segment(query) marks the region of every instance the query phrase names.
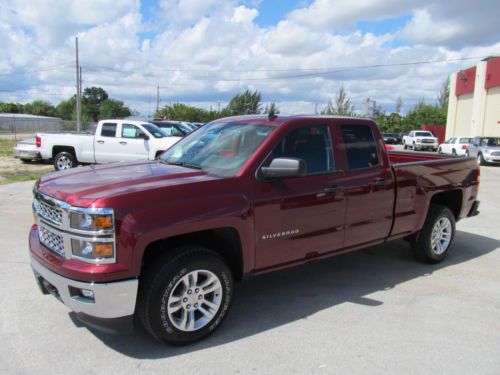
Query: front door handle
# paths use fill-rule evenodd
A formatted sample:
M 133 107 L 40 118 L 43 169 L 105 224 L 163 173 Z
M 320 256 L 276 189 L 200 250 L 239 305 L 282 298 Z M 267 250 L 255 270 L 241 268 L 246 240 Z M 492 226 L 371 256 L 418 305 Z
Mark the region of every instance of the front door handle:
M 124 141 L 122 141 L 118 142 L 122 145 L 126 145 L 128 143 Z
M 373 183 L 373 185 L 378 186 L 386 186 L 391 184 L 392 182 L 392 180 L 390 179 L 377 178 Z
M 102 144 L 104 144 L 104 141 L 102 140 L 98 140 L 97 143 Z
M 334 185 L 326 188 L 324 190 L 325 193 L 333 193 L 342 192 L 344 190 L 343 187 Z

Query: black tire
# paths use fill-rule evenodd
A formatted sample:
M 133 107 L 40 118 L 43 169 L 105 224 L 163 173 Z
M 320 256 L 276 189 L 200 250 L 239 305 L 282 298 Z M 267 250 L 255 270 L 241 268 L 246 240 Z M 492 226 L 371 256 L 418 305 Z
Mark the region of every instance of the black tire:
M 415 257 L 419 260 L 423 262 L 432 264 L 440 262 L 446 258 L 453 241 L 455 233 L 455 217 L 451 210 L 445 206 L 436 204 L 432 204 L 429 209 L 426 220 L 423 227 L 419 233 L 411 239 L 411 246 Z M 447 219 L 451 225 L 451 235 L 448 243 L 443 252 L 433 249 L 432 242 L 433 229 L 441 218 Z
M 456 157 L 457 155 L 457 153 L 455 149 L 453 149 L 452 152 L 452 156 Z
M 154 262 L 151 267 L 144 271 L 144 277 L 141 278 L 136 311 L 143 326 L 153 337 L 165 343 L 177 346 L 190 344 L 202 339 L 213 332 L 220 326 L 228 311 L 232 300 L 233 284 L 232 273 L 224 259 L 212 250 L 199 246 L 178 247 Z M 206 324 L 197 330 L 189 331 L 181 330 L 175 325 L 167 311 L 167 301 L 183 277 L 196 270 L 210 271 L 217 277 L 222 287 L 222 295 L 218 309 Z
M 408 149 L 407 148 L 407 146 L 405 142 L 404 144 L 404 150 Z
M 53 164 L 56 171 L 59 171 L 73 168 L 77 166 L 78 164 L 75 155 L 69 152 L 63 151 L 64 152 L 60 152 L 54 157 L 54 161 Z
M 478 163 L 481 167 L 482 166 L 486 165 L 486 162 L 484 158 L 483 157 L 482 153 L 478 153 L 477 158 Z
M 469 151 L 467 150 L 466 149 L 465 155 L 466 157 L 470 157 Z
M 30 164 L 32 160 L 30 159 L 20 159 L 22 163 L 26 164 Z

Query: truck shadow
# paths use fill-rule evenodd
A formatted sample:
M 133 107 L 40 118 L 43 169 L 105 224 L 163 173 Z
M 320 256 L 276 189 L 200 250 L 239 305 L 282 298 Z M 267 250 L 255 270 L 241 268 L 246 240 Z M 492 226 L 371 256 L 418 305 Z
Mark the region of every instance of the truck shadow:
M 211 336 L 193 345 L 182 347 L 170 347 L 157 342 L 153 339 L 140 327 L 135 328 L 133 333 L 125 335 L 112 335 L 89 329 L 95 336 L 112 349 L 130 357 L 144 359 L 167 358 L 229 343 L 308 317 L 322 310 L 344 303 L 359 304 L 376 308 L 385 302 L 368 296 L 376 292 L 392 289 L 404 282 L 421 277 L 430 277 L 441 269 L 472 260 L 500 248 L 500 241 L 486 237 L 457 230 L 452 251 L 449 256 L 442 264 L 428 265 L 413 260 L 408 243 L 400 240 L 292 268 L 248 279 L 244 282 L 236 285 L 232 308 L 223 325 Z

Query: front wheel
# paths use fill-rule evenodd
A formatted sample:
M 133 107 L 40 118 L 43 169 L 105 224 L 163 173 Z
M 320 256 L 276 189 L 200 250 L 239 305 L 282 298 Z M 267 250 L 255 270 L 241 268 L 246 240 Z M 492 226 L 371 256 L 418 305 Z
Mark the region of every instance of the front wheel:
M 73 168 L 77 166 L 77 161 L 75 157 L 72 153 L 68 152 L 60 152 L 55 156 L 54 161 L 54 168 L 58 171 L 65 170 Z
M 189 246 L 175 249 L 159 260 L 154 262 L 153 266 L 145 270 L 145 275 L 141 283 L 137 308 L 138 315 L 145 329 L 155 338 L 168 344 L 177 345 L 186 345 L 202 339 L 216 330 L 226 315 L 232 299 L 233 281 L 231 272 L 225 261 L 216 253 L 208 249 L 197 246 Z
M 429 208 L 428 214 L 422 230 L 413 238 L 411 244 L 414 256 L 418 259 L 426 263 L 437 263 L 445 259 L 447 255 L 455 234 L 455 218 L 450 209 L 442 205 L 433 204 Z
M 477 156 L 477 161 L 480 166 L 484 166 L 486 163 L 485 159 L 484 159 L 482 154 L 480 152 Z

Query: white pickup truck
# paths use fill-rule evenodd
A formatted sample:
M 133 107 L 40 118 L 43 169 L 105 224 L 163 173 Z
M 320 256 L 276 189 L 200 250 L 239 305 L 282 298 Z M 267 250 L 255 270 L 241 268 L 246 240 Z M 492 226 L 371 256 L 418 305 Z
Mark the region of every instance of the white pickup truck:
M 153 160 L 161 153 L 177 142 L 181 137 L 168 136 L 155 125 L 144 121 L 118 120 L 103 120 L 98 123 L 95 134 L 73 134 L 69 133 L 61 134 L 40 133 L 36 135 L 36 145 L 42 160 L 53 160 L 55 170 L 63 170 L 75 167 L 79 164 L 95 164 L 145 159 Z
M 436 151 L 438 148 L 438 139 L 429 131 L 422 131 L 414 130 L 407 135 L 403 137 L 403 141 L 404 149 L 409 148 L 413 150 L 429 150 Z

